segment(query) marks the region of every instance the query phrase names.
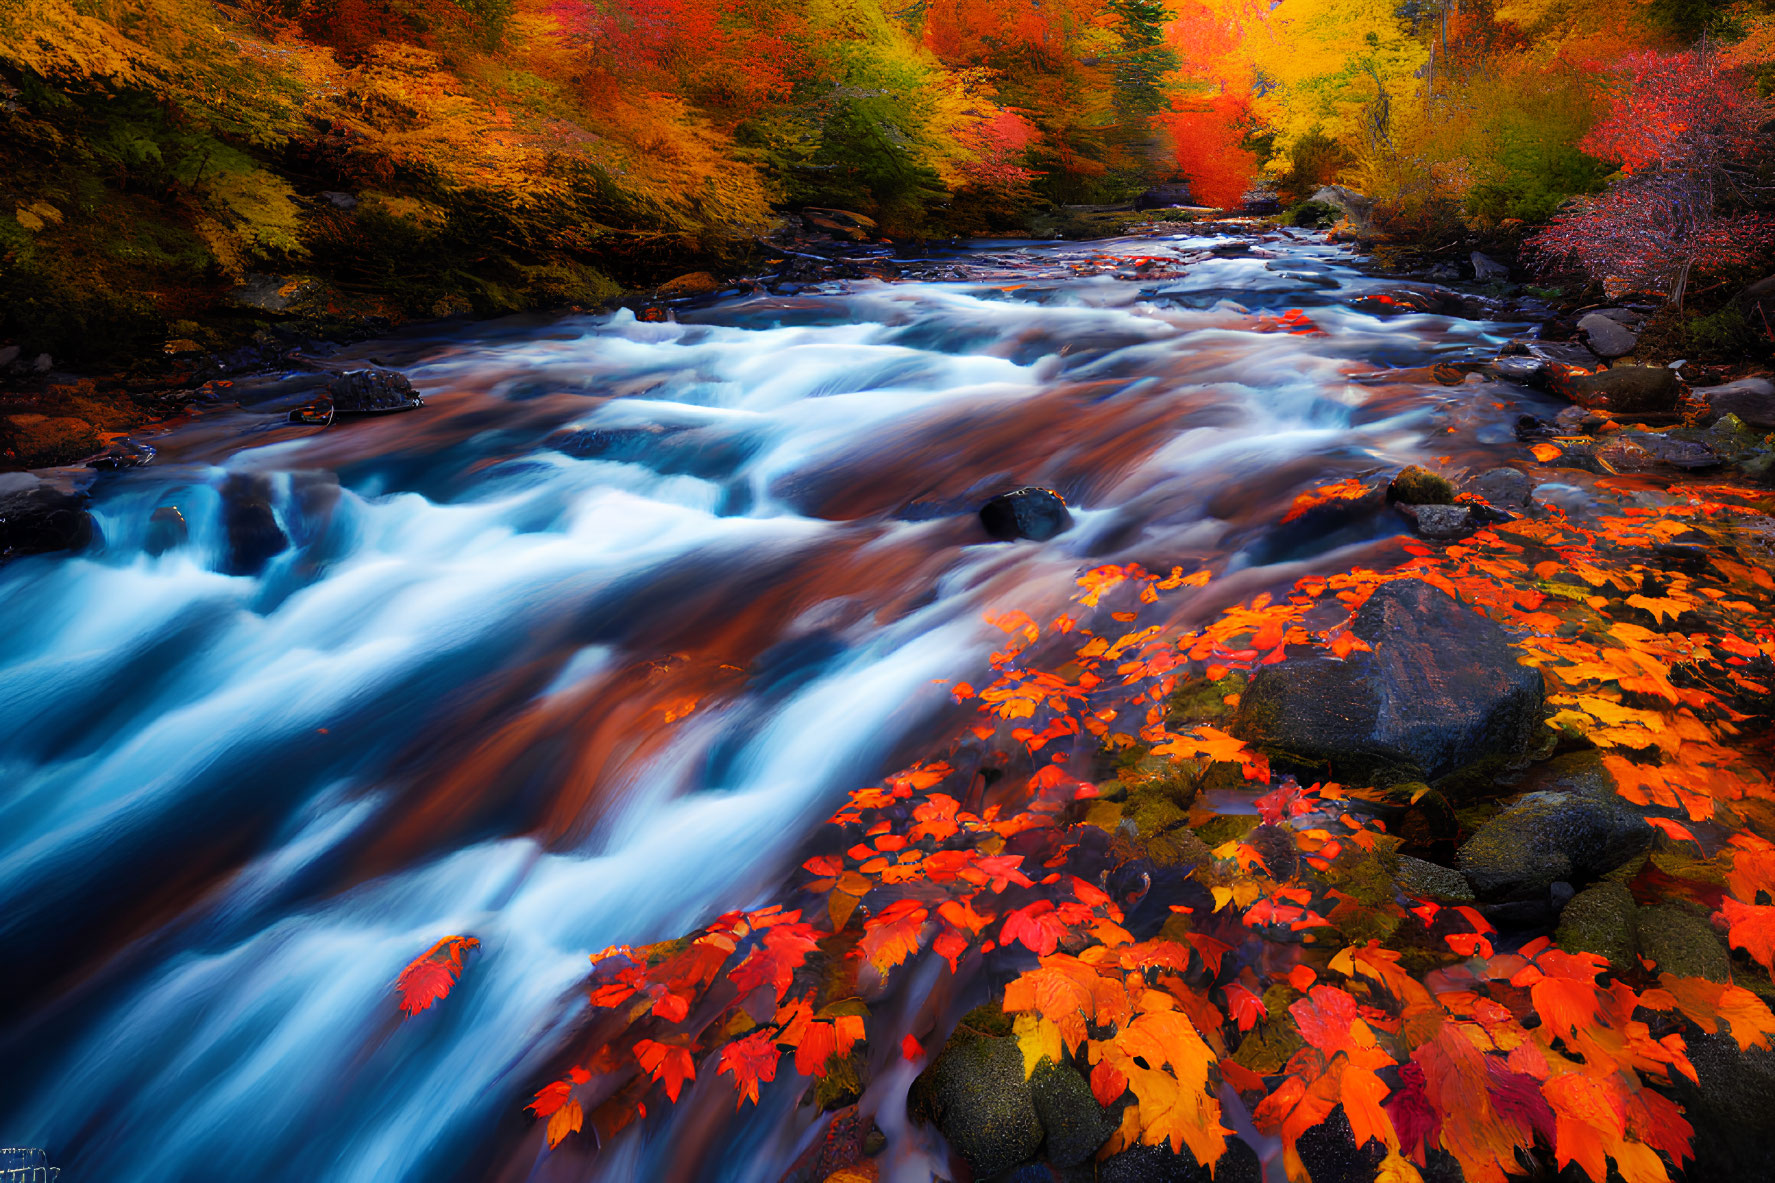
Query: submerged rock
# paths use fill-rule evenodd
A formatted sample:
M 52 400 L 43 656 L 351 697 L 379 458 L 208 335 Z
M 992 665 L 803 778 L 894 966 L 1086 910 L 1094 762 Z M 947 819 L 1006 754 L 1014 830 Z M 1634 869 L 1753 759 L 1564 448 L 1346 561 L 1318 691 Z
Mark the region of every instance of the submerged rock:
M 1603 882 L 1578 893 L 1562 910 L 1555 940 L 1561 949 L 1571 953 L 1588 952 L 1605 957 L 1611 965 L 1622 967 L 1631 966 L 1638 950 L 1636 929 L 1637 906 L 1630 891 L 1618 882 Z
M 1531 502 L 1535 483 L 1528 475 L 1517 469 L 1508 467 L 1498 467 L 1479 474 L 1472 482 L 1472 490 L 1493 506 L 1504 509 L 1527 507 Z
M 1063 499 L 1052 491 L 1032 486 L 1025 486 L 993 497 L 978 512 L 986 532 L 993 538 L 1000 541 L 1023 539 L 1045 541 L 1072 527 L 1073 519 Z
M 150 516 L 149 523 L 144 542 L 144 550 L 150 555 L 157 556 L 185 544 L 189 537 L 189 530 L 187 522 L 181 511 L 175 506 L 163 505 L 155 509 Z
M 1416 579 L 1382 584 L 1357 613 L 1351 630 L 1373 648 L 1340 661 L 1327 656 L 1303 656 L 1261 668 L 1243 694 L 1233 726 L 1234 733 L 1280 757 L 1329 764 L 1342 775 L 1357 776 L 1378 768 L 1413 768 L 1430 777 L 1439 776 L 1486 755 L 1512 752 L 1524 747 L 1538 727 L 1544 695 L 1541 673 L 1521 664 L 1503 629 L 1445 593 Z
M 978 1177 L 987 1177 L 1011 1169 L 1034 1155 L 1045 1134 L 1035 1104 L 1034 1092 L 1025 1077 L 1022 1053 L 1015 1039 L 995 1038 L 952 1043 L 931 1067 L 932 1118 L 955 1150 L 968 1160 Z
M 1479 525 L 1467 505 L 1439 505 L 1410 506 L 1417 532 L 1424 537 L 1437 540 L 1454 540 L 1466 537 L 1475 532 Z

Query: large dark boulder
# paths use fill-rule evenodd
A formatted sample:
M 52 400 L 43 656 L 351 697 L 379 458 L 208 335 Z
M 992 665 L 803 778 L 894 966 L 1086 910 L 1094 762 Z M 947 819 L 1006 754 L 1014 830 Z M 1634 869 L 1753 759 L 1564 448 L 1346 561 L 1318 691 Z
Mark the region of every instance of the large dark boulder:
M 0 557 L 82 548 L 92 539 L 92 521 L 85 508 L 86 497 L 58 489 L 29 474 L 0 474 Z
M 1351 630 L 1372 648 L 1339 661 L 1328 656 L 1302 656 L 1261 668 L 1242 695 L 1233 733 L 1281 758 L 1331 765 L 1337 775 L 1357 777 L 1382 769 L 1416 769 L 1424 776 L 1437 777 L 1487 755 L 1513 752 L 1523 747 L 1538 730 L 1545 693 L 1540 672 L 1521 664 L 1503 629 L 1438 589 L 1415 579 L 1382 584 L 1357 613 Z
M 996 540 L 1005 541 L 1020 539 L 1046 541 L 1071 527 L 1073 520 L 1064 500 L 1052 491 L 1032 486 L 1026 486 L 993 497 L 980 510 L 980 519 L 988 534 Z
M 1078 1166 L 1088 1161 L 1118 1127 L 1108 1111 L 1096 1101 L 1084 1076 L 1074 1068 L 1044 1059 L 1029 1079 L 1037 1115 L 1046 1134 L 1042 1158 L 1058 1167 Z
M 1635 921 L 1639 954 L 1655 963 L 1660 973 L 1670 973 L 1680 977 L 1700 977 L 1719 982 L 1732 981 L 1731 962 L 1724 944 L 1707 920 L 1681 904 L 1672 902 L 1640 908 Z
M 271 483 L 267 477 L 257 474 L 233 473 L 222 484 L 222 521 L 227 543 L 221 570 L 230 575 L 258 575 L 272 558 L 289 547 L 289 541 L 278 520 L 271 502 Z
M 1569 953 L 1592 953 L 1605 957 L 1613 967 L 1631 968 L 1638 950 L 1636 915 L 1637 905 L 1629 889 L 1619 882 L 1605 881 L 1578 893 L 1563 909 L 1555 939 L 1560 948 Z
M 345 372 L 328 385 L 327 394 L 337 415 L 375 414 L 414 409 L 423 405 L 423 400 L 403 373 L 383 368 Z
M 1581 406 L 1606 412 L 1617 417 L 1630 417 L 1646 414 L 1668 415 L 1676 410 L 1682 386 L 1675 372 L 1663 366 L 1618 366 L 1598 373 L 1565 377 L 1554 384 L 1556 390 Z
M 984 1178 L 1006 1171 L 1031 1158 L 1043 1141 L 1044 1130 L 1036 1109 L 1033 1089 L 1025 1076 L 1023 1055 L 1015 1039 L 991 1038 L 951 1043 L 931 1068 L 930 1095 L 931 1116 L 952 1147 L 969 1161 L 977 1177 Z
M 1705 401 L 1711 413 L 1716 416 L 1735 415 L 1747 426 L 1766 429 L 1775 427 L 1775 383 L 1765 378 L 1752 377 L 1702 390 L 1696 390 L 1696 395 Z

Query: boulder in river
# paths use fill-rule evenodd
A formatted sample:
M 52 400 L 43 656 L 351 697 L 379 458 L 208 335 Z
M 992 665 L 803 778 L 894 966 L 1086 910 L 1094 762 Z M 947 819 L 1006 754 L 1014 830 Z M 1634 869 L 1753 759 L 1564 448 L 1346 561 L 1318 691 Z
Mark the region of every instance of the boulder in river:
M 1387 490 L 1387 501 L 1412 505 L 1450 505 L 1455 501 L 1455 491 L 1452 483 L 1445 478 L 1418 465 L 1409 465 L 1394 477 Z
M 1522 664 L 1501 627 L 1438 589 L 1415 579 L 1381 584 L 1357 613 L 1351 630 L 1372 647 L 1340 661 L 1324 655 L 1300 656 L 1261 668 L 1242 695 L 1233 726 L 1234 733 L 1282 758 L 1330 765 L 1340 778 L 1383 769 L 1414 768 L 1434 778 L 1488 755 L 1517 752 L 1539 728 L 1544 689 L 1540 672 Z
M 1684 1117 L 1694 1128 L 1692 1147 L 1695 1158 L 1684 1173 L 1684 1178 L 1735 1183 L 1768 1183 L 1775 1178 L 1775 1138 L 1769 1137 L 1769 1114 L 1775 1111 L 1775 1052 L 1762 1048 L 1741 1049 L 1734 1037 L 1751 1033 L 1722 1030 L 1712 1035 L 1693 1030 L 1685 1035 L 1686 1054 L 1699 1079 L 1693 1083 L 1680 1073 L 1671 1073 L 1668 1085 L 1661 1086 L 1684 1110 Z
M 1585 338 L 1591 350 L 1603 358 L 1617 358 L 1631 353 L 1637 345 L 1638 336 L 1618 320 L 1599 312 L 1592 312 L 1579 319 L 1578 328 Z
M 1036 1107 L 1034 1092 L 1025 1075 L 1023 1054 L 1014 1038 L 987 1038 L 952 1042 L 931 1068 L 930 1094 L 933 1119 L 953 1148 L 969 1161 L 977 1177 L 985 1178 L 1013 1168 L 1034 1155 L 1045 1134 Z
M 1502 509 L 1513 509 L 1529 506 L 1535 483 L 1528 475 L 1517 469 L 1509 467 L 1498 467 L 1479 474 L 1471 483 L 1472 490 L 1492 506 Z
M 92 521 L 85 508 L 86 499 L 83 495 L 58 489 L 29 473 L 0 474 L 0 558 L 11 556 L 81 548 L 91 540 L 93 529 Z
M 1468 537 L 1478 529 L 1480 524 L 1475 518 L 1472 510 L 1468 505 L 1432 504 L 1405 507 L 1413 519 L 1417 533 L 1424 537 L 1437 540 L 1454 540 Z
M 1731 981 L 1731 962 L 1725 946 L 1706 919 L 1678 902 L 1657 904 L 1639 909 L 1635 922 L 1639 955 L 1656 963 L 1657 971 L 1683 977 L 1700 977 L 1719 982 Z
M 1638 952 L 1636 929 L 1637 906 L 1630 890 L 1621 883 L 1606 880 L 1576 894 L 1562 910 L 1555 940 L 1562 950 L 1572 953 L 1592 953 L 1605 957 L 1612 966 L 1631 967 Z
M 1696 396 L 1705 401 L 1711 414 L 1719 416 L 1735 414 L 1746 426 L 1768 429 L 1775 428 L 1775 383 L 1766 378 L 1752 377 L 1695 391 Z
M 1074 1167 L 1086 1163 L 1117 1129 L 1117 1123 L 1096 1100 L 1085 1077 L 1075 1068 L 1043 1060 L 1028 1080 L 1045 1139 L 1042 1158 L 1057 1167 Z
M 234 575 L 257 575 L 273 557 L 288 548 L 289 541 L 278 521 L 271 503 L 271 484 L 268 478 L 260 474 L 232 473 L 222 484 L 222 519 L 227 545 L 222 568 L 224 573 Z
M 993 497 L 979 511 L 981 522 L 990 536 L 999 541 L 1023 539 L 1046 541 L 1071 527 L 1073 520 L 1064 500 L 1053 491 L 1033 486 L 1024 486 Z
M 1476 250 L 1470 254 L 1470 261 L 1474 270 L 1476 280 L 1482 283 L 1509 280 L 1509 267 Z
M 1179 1153 L 1173 1152 L 1168 1142 L 1157 1145 L 1134 1145 L 1098 1163 L 1097 1183 L 1246 1183 L 1263 1183 L 1262 1164 L 1253 1150 L 1241 1138 L 1228 1138 L 1226 1150 L 1212 1168 L 1199 1164 L 1187 1146 Z
M 377 414 L 414 409 L 423 405 L 423 400 L 403 373 L 386 369 L 368 369 L 346 372 L 335 379 L 327 386 L 327 394 L 337 415 Z
M 1668 414 L 1676 410 L 1681 388 L 1679 379 L 1674 371 L 1662 366 L 1617 366 L 1595 374 L 1573 375 L 1555 383 L 1555 388 L 1579 405 L 1627 418 L 1644 414 Z
M 1652 831 L 1640 813 L 1616 796 L 1612 787 L 1590 784 L 1568 791 L 1538 791 L 1529 793 L 1484 824 L 1458 852 L 1458 866 L 1483 902 L 1544 901 L 1556 883 L 1582 885 L 1612 871 L 1648 847 Z

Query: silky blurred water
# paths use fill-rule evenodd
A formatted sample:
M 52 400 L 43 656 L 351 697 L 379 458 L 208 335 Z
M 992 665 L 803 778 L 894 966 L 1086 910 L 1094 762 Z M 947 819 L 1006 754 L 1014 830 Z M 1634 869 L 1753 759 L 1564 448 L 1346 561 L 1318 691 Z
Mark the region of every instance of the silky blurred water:
M 1326 480 L 1450 454 L 1457 465 L 1502 442 L 1528 394 L 1387 373 L 1491 350 L 1510 327 L 1421 314 L 1383 320 L 1344 306 L 1352 294 L 1379 288 L 1334 248 L 1304 237 L 1261 244 L 1277 257 L 1210 258 L 1158 279 L 1072 274 L 1092 254 L 1182 257 L 1211 243 L 1189 239 L 1016 246 L 957 257 L 1006 279 L 830 285 L 787 296 L 739 296 L 658 324 L 628 314 L 440 329 L 352 349 L 325 365 L 398 364 L 427 397 L 425 410 L 313 431 L 283 421 L 313 377 L 273 376 L 236 389 L 248 406 L 208 413 L 160 438 L 156 464 L 100 478 L 94 504 L 102 538 L 82 554 L 20 559 L 0 570 L 0 945 L 6 952 L 0 1140 L 46 1148 L 69 1180 L 117 1183 L 525 1179 L 536 1151 L 522 1107 L 584 1000 L 575 989 L 592 949 L 667 938 L 767 893 L 841 795 L 936 747 L 962 720 L 940 679 L 979 679 L 999 633 L 981 621 L 990 610 L 1060 611 L 1080 570 L 1109 561 L 1216 568 L 1229 595 L 1371 546 L 1401 527 L 1390 518 L 1320 537 L 1275 528 L 1294 495 Z M 1048 543 L 989 543 L 973 513 L 991 494 L 1026 482 L 1060 490 L 1078 524 Z M 390 987 L 404 963 L 450 932 L 482 940 L 456 993 L 418 1019 L 399 1020 Z M 777 1179 L 794 1140 L 771 1133 L 793 1095 L 779 1094 L 689 1173 L 707 1179 Z M 288 542 L 256 574 L 239 574 L 243 503 L 259 498 Z M 660 1177 L 660 1129 L 611 1148 L 593 1170 L 606 1179 Z M 1323 334 L 1268 332 L 1260 316 L 1303 307 Z M 176 505 L 189 535 L 169 546 L 149 515 Z

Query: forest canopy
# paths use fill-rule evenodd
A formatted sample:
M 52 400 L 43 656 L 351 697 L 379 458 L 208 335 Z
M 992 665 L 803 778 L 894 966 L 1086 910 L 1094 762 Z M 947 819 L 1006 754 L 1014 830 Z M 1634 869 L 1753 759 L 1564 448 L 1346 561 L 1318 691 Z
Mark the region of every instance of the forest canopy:
M 333 307 L 390 318 L 598 303 L 628 285 L 745 254 L 785 208 L 836 207 L 866 215 L 893 238 L 1030 232 L 1042 212 L 1063 204 L 1127 202 L 1152 184 L 1186 182 L 1202 205 L 1234 209 L 1255 186 L 1295 207 L 1325 183 L 1341 182 L 1376 198 L 1401 234 L 1551 217 L 1571 197 L 1599 193 L 1624 164 L 1619 145 L 1591 135 L 1620 89 L 1622 62 L 1703 48 L 1751 95 L 1775 84 L 1775 10 L 1767 0 L 1116 0 L 64 0 L 21 0 L 0 13 L 0 338 L 47 350 L 157 347 L 255 275 L 319 277 L 306 291 Z

